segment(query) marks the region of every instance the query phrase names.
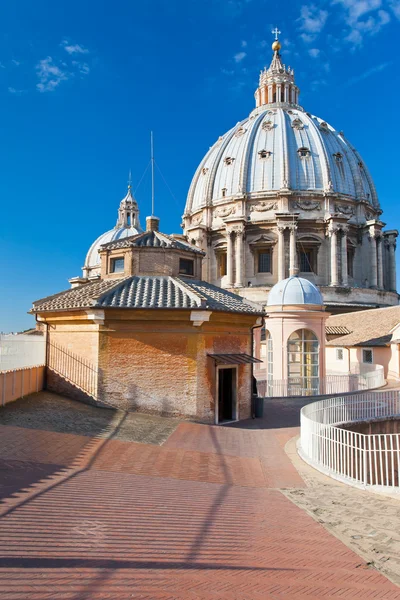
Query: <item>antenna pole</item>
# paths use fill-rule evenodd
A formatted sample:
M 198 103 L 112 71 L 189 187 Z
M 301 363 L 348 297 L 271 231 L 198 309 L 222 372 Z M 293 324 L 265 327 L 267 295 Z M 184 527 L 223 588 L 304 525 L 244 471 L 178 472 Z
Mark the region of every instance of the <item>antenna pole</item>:
M 152 216 L 154 216 L 154 154 L 153 137 L 153 133 L 151 130 L 151 162 L 152 182 Z

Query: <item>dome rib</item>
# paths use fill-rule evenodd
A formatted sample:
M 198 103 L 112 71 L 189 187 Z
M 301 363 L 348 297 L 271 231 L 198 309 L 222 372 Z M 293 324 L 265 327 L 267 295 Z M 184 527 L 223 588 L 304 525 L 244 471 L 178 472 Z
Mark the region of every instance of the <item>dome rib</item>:
M 233 137 L 234 136 L 237 125 L 229 130 L 227 134 L 222 139 L 220 147 L 213 165 L 210 171 L 210 177 L 206 189 L 205 200 L 205 204 L 211 203 L 214 197 L 215 183 L 218 167 L 220 166 L 222 158 L 226 148 Z M 217 200 L 219 197 L 217 194 Z
M 254 155 L 254 144 L 256 136 L 258 132 L 258 126 L 259 122 L 263 117 L 262 113 L 261 115 L 255 118 L 252 123 L 249 119 L 245 123 L 251 123 L 250 129 L 247 142 L 244 149 L 242 163 L 242 168 L 240 176 L 239 188 L 243 194 L 247 192 L 248 186 L 249 171 L 249 167 L 251 159 Z

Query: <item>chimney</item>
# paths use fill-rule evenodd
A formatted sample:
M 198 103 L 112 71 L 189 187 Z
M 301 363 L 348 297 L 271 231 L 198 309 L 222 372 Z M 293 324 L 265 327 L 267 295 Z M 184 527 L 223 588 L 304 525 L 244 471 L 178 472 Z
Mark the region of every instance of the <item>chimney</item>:
M 159 223 L 160 219 L 157 217 L 153 216 L 150 216 L 146 217 L 146 231 L 159 231 Z

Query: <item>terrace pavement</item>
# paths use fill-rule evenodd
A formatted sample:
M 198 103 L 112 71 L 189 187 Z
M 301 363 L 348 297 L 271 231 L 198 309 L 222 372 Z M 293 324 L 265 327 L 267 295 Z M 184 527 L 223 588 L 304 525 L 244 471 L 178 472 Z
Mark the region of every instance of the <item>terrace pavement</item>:
M 88 407 L 44 391 L 5 407 L 0 414 L 0 466 L 2 477 L 0 515 L 0 598 L 7 600 L 88 600 L 137 598 L 152 600 L 254 600 L 345 598 L 400 599 L 400 589 L 396 584 L 396 557 L 381 561 L 379 553 L 369 560 L 370 548 L 346 535 L 321 515 L 337 514 L 328 497 L 339 498 L 339 510 L 350 502 L 371 512 L 369 494 L 329 481 L 296 458 L 292 439 L 297 435 L 299 403 L 268 403 L 265 419 L 224 427 L 209 426 Z M 395 527 L 399 514 L 397 499 L 372 499 L 385 503 Z M 313 503 L 322 510 L 315 514 Z

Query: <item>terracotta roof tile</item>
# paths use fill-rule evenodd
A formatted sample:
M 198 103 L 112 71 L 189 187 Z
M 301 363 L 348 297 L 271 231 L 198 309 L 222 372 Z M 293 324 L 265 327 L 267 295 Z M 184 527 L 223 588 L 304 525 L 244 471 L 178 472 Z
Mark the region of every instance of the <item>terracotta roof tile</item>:
M 352 346 L 356 345 L 369 346 L 384 346 L 391 342 L 392 338 L 392 331 L 400 322 L 400 306 L 397 306 L 359 311 L 331 316 L 326 320 L 326 328 L 346 328 L 349 332 L 327 342 L 327 346 Z
M 32 312 L 69 310 L 92 307 L 107 308 L 156 309 L 198 309 L 227 312 L 254 314 L 262 314 L 262 310 L 257 306 L 253 305 L 237 295 L 202 281 L 188 279 L 183 277 L 155 276 L 134 276 L 123 279 L 113 280 L 104 280 L 100 282 L 90 283 L 35 302 L 33 306 Z

